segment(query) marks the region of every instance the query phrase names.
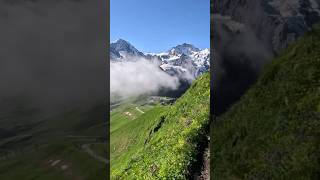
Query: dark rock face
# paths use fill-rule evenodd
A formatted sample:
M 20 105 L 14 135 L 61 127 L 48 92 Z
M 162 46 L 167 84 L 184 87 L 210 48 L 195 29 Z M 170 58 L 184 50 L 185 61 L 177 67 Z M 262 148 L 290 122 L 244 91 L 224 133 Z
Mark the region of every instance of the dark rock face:
M 120 39 L 115 42 L 110 44 L 110 55 L 111 59 L 114 59 L 121 58 L 121 56 L 119 52 L 125 52 L 128 56 L 145 57 L 143 53 L 139 51 L 133 46 L 128 42 L 122 39 Z
M 114 48 L 110 48 L 110 59 L 116 59 L 121 58 L 121 56 L 119 52 L 115 50 L 117 49 Z
M 286 46 L 311 28 L 313 24 L 319 22 L 320 18 L 320 0 L 243 0 L 213 0 L 213 13 L 231 17 L 231 19 L 237 22 L 242 23 L 253 31 L 260 40 L 265 43 L 269 43 L 271 45 L 274 52 L 278 52 Z
M 212 107 L 214 114 L 219 115 L 224 112 L 235 102 L 240 98 L 243 94 L 256 80 L 265 64 L 292 42 L 309 30 L 315 23 L 320 22 L 320 0 L 213 0 L 212 6 L 211 19 L 213 27 L 212 27 L 214 59 L 213 64 L 213 98 L 215 102 Z
M 177 46 L 169 50 L 170 53 L 182 54 L 188 55 L 192 53 L 190 52 L 193 51 L 197 52 L 201 50 L 197 48 L 190 44 L 184 43 L 182 44 Z M 175 54 L 171 54 L 173 55 Z

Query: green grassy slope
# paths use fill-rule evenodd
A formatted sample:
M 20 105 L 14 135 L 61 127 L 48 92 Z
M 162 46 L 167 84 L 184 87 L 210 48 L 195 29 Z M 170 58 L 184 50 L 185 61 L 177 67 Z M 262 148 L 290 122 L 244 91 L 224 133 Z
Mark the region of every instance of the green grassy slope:
M 145 138 L 148 137 L 150 129 L 157 124 L 157 116 L 162 113 L 165 109 L 165 107 L 157 106 L 147 111 L 136 118 L 132 120 L 130 118 L 126 119 L 117 119 L 123 121 L 127 122 L 117 129 L 111 132 L 110 137 L 110 141 L 111 163 L 111 168 L 112 172 L 125 168 L 127 163 L 134 154 L 134 153 L 138 151 L 140 147 L 143 147 L 145 142 Z M 133 107 L 131 111 L 136 111 Z M 113 125 L 111 123 L 111 128 Z M 115 121 L 117 120 L 112 120 Z
M 1 127 L 10 130 L 11 120 L 17 121 L 14 125 L 22 128 L 11 128 L 14 133 L 8 137 L 4 137 L 0 139 L 0 179 L 12 180 L 26 179 L 59 179 L 63 180 L 78 179 L 106 179 L 108 176 L 105 163 L 98 160 L 91 156 L 82 146 L 87 145 L 97 154 L 106 158 L 109 151 L 105 142 L 101 140 L 107 134 L 106 130 L 107 125 L 104 119 L 105 105 L 92 107 L 75 109 L 44 118 L 33 115 L 34 119 L 27 123 L 23 119 L 19 119 L 19 113 L 15 113 L 9 116 L 2 116 L 1 123 L 9 125 Z M 28 125 L 33 121 L 38 123 L 32 126 Z M 22 116 L 24 118 L 29 116 Z M 14 139 L 20 139 L 19 141 Z M 61 168 L 66 167 L 66 169 Z
M 320 143 L 320 27 L 316 27 L 315 29 L 308 33 L 302 38 L 293 44 L 277 58 L 272 61 L 265 69 L 257 83 L 226 113 L 213 124 L 211 136 L 211 149 L 212 153 L 211 166 L 212 179 L 320 179 Z
M 126 147 L 125 157 L 120 155 L 122 159 L 115 165 L 113 165 L 111 173 L 113 179 L 185 179 L 190 173 L 188 170 L 195 160 L 199 141 L 205 136 L 205 131 L 209 123 L 209 112 L 210 90 L 209 84 L 211 76 L 207 73 L 197 79 L 191 86 L 188 91 L 171 106 L 163 107 L 159 106 L 147 112 L 127 125 L 125 125 L 111 133 L 111 152 L 116 144 L 128 141 L 127 137 L 135 138 L 134 146 Z M 126 134 L 121 138 L 121 142 L 113 141 L 112 137 L 118 137 Z M 120 133 L 114 136 L 113 133 Z
M 141 115 L 141 112 L 137 111 L 136 108 L 137 107 L 141 110 L 145 112 L 146 112 L 152 108 L 153 108 L 153 105 L 141 105 L 144 103 L 135 102 L 132 100 L 127 101 L 123 102 L 122 103 L 120 106 L 115 109 L 111 110 L 110 115 L 110 123 L 111 121 L 110 132 L 112 133 L 116 130 L 137 118 Z M 127 113 L 129 114 L 124 114 Z
M 82 149 L 78 148 L 68 141 L 63 143 L 61 141 L 56 144 L 52 144 L 44 148 L 42 147 L 36 150 L 23 154 L 19 154 L 13 157 L 7 159 L 1 160 L 0 167 L 0 179 L 11 180 L 18 180 L 20 179 L 29 180 L 33 179 L 38 180 L 46 179 L 51 180 L 61 179 L 62 180 L 81 179 L 96 180 L 105 179 L 107 178 L 106 169 L 106 165 L 96 160 L 83 151 Z M 68 169 L 63 170 L 61 166 L 66 166 Z M 59 162 L 54 166 L 54 161 Z

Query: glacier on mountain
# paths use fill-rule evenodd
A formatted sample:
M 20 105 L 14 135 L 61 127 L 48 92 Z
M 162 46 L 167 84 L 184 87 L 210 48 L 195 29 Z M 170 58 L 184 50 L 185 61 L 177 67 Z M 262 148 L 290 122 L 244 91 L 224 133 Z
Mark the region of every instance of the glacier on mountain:
M 196 47 L 191 44 L 184 43 L 176 46 L 163 53 L 144 53 L 138 50 L 132 45 L 128 42 L 122 39 L 120 39 L 110 44 L 110 57 L 111 63 L 114 63 L 126 61 L 136 61 L 140 59 L 146 59 L 153 62 L 157 63 L 162 70 L 172 76 L 177 77 L 181 79 L 191 81 L 203 73 L 209 70 L 210 66 L 210 49 L 204 49 L 202 50 Z

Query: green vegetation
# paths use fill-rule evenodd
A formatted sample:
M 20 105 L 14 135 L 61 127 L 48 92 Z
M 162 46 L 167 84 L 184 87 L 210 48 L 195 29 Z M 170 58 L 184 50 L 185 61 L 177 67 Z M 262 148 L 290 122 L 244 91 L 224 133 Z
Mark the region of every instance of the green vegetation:
M 320 133 L 320 28 L 319 26 L 294 43 L 277 58 L 268 64 L 257 83 L 226 113 L 215 121 L 212 126 L 211 143 L 211 151 L 213 156 L 211 160 L 211 170 L 213 179 L 320 179 Z
M 139 149 L 139 148 L 144 146 L 145 140 L 147 136 L 148 137 L 150 129 L 157 124 L 157 116 L 164 111 L 165 107 L 161 107 L 159 106 L 152 109 L 143 114 L 136 119 L 132 120 L 115 131 L 111 132 L 110 142 L 111 162 L 111 167 L 112 171 L 116 171 L 116 170 L 125 168 L 126 163 Z
M 22 179 L 26 180 L 37 179 L 43 179 L 54 180 L 59 179 L 63 180 L 78 179 L 89 179 L 87 180 L 96 179 L 102 179 L 107 177 L 106 172 L 106 166 L 98 161 L 94 159 L 80 149 L 68 142 L 64 144 L 60 142 L 56 144 L 48 146 L 44 148 L 43 147 L 37 150 L 23 154 L 19 154 L 14 157 L 9 158 L 1 161 L 0 168 L 0 179 L 12 180 L 17 180 Z M 59 162 L 54 166 L 54 161 Z M 66 168 L 64 171 L 62 168 L 64 165 Z
M 198 78 L 191 86 L 188 91 L 171 106 L 166 106 L 156 105 L 147 109 L 144 113 L 137 117 L 133 107 L 118 107 L 123 109 L 111 112 L 111 142 L 110 146 L 111 150 L 111 179 L 186 179 L 190 174 L 190 167 L 195 162 L 199 143 L 205 136 L 209 124 L 210 78 L 209 72 Z M 125 112 L 132 112 L 133 119 L 123 117 Z M 119 121 L 126 121 L 120 123 Z
M 88 146 L 92 151 L 102 157 L 107 158 L 109 149 L 103 139 L 107 134 L 106 130 L 107 125 L 104 119 L 106 107 L 102 105 L 89 108 L 79 108 L 44 117 L 39 115 L 37 111 L 30 113 L 30 118 L 27 115 L 21 116 L 25 110 L 21 109 L 21 113 L 4 113 L 10 111 L 3 111 L 0 119 L 0 123 L 3 125 L 0 130 L 7 129 L 10 133 L 0 139 L 0 179 L 11 180 L 51 179 L 54 180 L 86 179 L 90 180 L 99 179 L 105 179 L 109 176 L 106 170 L 107 166 L 105 162 L 102 162 L 95 158 L 87 152 L 84 146 Z M 22 121 L 25 119 L 30 119 L 27 121 Z M 14 125 L 11 121 L 15 121 Z

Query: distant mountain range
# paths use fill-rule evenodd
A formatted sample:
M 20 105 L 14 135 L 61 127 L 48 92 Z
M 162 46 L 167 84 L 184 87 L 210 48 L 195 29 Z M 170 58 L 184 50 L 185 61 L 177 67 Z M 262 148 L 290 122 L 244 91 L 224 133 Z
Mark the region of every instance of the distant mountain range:
M 163 53 L 144 53 L 140 51 L 128 42 L 122 39 L 117 40 L 117 41 L 110 44 L 110 59 L 112 63 L 127 61 L 136 61 L 142 59 L 150 60 L 158 64 L 161 69 L 171 75 L 176 76 L 183 79 L 193 79 L 197 77 L 210 69 L 210 49 L 204 49 L 202 50 L 196 47 L 191 44 L 184 43 L 176 46 Z
M 214 0 L 212 7 L 214 22 L 224 22 L 225 26 L 231 31 L 235 32 L 251 30 L 259 39 L 263 43 L 271 50 L 276 53 L 287 47 L 287 45 L 294 41 L 306 32 L 310 30 L 314 23 L 318 23 L 320 19 L 320 0 L 248 0 L 244 1 L 236 0 Z

